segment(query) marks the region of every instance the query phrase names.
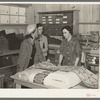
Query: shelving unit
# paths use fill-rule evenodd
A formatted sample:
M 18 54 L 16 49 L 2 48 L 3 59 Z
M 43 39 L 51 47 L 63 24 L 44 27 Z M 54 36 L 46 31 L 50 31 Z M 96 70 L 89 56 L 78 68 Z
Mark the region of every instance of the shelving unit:
M 38 12 L 39 16 L 39 22 L 43 24 L 44 26 L 44 34 L 48 36 L 62 36 L 62 32 L 61 31 L 62 27 L 66 26 L 70 26 L 72 28 L 72 32 L 73 34 L 77 34 L 79 30 L 79 27 L 77 23 L 79 22 L 79 10 L 67 10 L 65 11 L 60 11 L 46 12 Z
M 87 69 L 88 69 L 94 73 L 98 73 L 99 71 L 99 55 L 95 54 L 93 54 L 87 53 L 86 58 L 86 65 Z M 95 60 L 94 58 L 95 56 Z
M 0 70 L 2 69 L 14 67 L 17 65 L 15 64 L 12 65 L 4 67 L 1 67 Z
M 0 66 L 0 74 L 3 74 L 4 75 L 3 80 L 4 83 L 7 84 L 13 84 L 13 79 L 12 81 L 10 77 L 10 76 L 16 73 L 16 67 L 17 63 L 16 65 L 19 53 L 19 50 L 7 50 L 9 51 L 4 51 L 1 53 L 0 54 L 0 58 L 1 62 L 3 58 L 4 61 L 0 63 L 1 65 Z M 7 88 L 6 85 L 5 88 Z M 8 83 L 11 82 L 12 82 L 12 83 Z M 2 63 L 3 64 L 1 64 L 1 63 Z M 9 87 L 8 86 L 8 88 L 9 88 Z

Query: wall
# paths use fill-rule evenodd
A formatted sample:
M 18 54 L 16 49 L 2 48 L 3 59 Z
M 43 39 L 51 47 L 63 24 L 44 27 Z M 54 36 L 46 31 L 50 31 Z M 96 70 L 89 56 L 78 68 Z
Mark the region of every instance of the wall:
M 39 17 L 38 12 L 52 11 L 56 11 L 69 10 L 75 9 L 80 10 L 79 18 L 79 22 L 86 22 L 91 23 L 89 22 L 94 22 L 94 23 L 94 24 L 83 24 L 79 24 L 79 33 L 83 34 L 87 34 L 87 32 L 90 33 L 88 32 L 93 31 L 100 30 L 100 24 L 96 24 L 95 23 L 96 22 L 99 22 L 100 23 L 100 4 L 32 4 L 32 6 L 30 6 L 27 10 L 27 20 L 28 18 L 27 22 L 28 24 L 35 23 L 39 22 Z

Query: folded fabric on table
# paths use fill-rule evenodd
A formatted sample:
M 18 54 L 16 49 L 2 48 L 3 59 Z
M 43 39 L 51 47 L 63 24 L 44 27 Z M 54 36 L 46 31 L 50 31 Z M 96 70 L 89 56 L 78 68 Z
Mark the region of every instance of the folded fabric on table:
M 67 72 L 55 71 L 57 72 L 50 73 L 44 80 L 44 85 L 45 85 L 49 87 L 50 86 L 51 87 L 58 88 L 62 88 L 67 89 L 72 87 L 80 83 L 81 81 L 79 77 L 78 77 L 76 73 L 72 72 Z
M 94 89 L 98 88 L 98 83 L 99 85 L 98 78 L 99 80 L 98 75 L 96 75 L 87 69 L 82 66 L 73 70 L 72 71 L 78 75 L 81 80 L 84 84 L 86 86 L 92 88 L 96 88 Z
M 21 72 L 20 72 L 16 74 L 20 77 L 19 78 L 24 80 L 27 81 L 40 84 L 45 84 L 43 85 L 50 87 L 48 86 L 55 88 L 69 88 L 78 84 L 79 82 L 80 84 L 80 80 L 78 76 L 73 72 L 65 72 L 57 71 L 47 70 L 36 68 L 38 69 L 34 68 L 38 65 L 34 65 L 30 67 L 29 68 Z M 44 64 L 45 65 L 44 67 L 47 65 L 43 63 L 41 64 L 40 62 L 40 65 Z
M 35 65 L 34 65 L 23 71 L 18 73 L 17 74 L 19 78 L 25 80 L 36 83 L 41 84 L 43 84 L 49 87 L 50 85 L 50 87 L 59 88 L 63 88 L 67 89 L 72 87 L 80 83 L 81 82 L 83 82 L 84 83 L 86 87 L 94 88 L 98 88 L 98 81 L 99 77 L 98 79 L 97 75 L 94 74 L 87 69 L 82 66 L 78 67 L 79 66 L 59 66 L 61 67 L 56 66 L 51 63 L 45 62 L 41 62 L 43 63 L 39 63 Z
M 34 66 L 36 69 L 42 69 L 46 70 L 57 71 L 57 70 L 67 72 L 72 71 L 72 70 L 77 68 L 78 67 L 80 66 L 66 66 L 68 65 L 64 66 L 57 66 L 49 62 L 41 62 L 43 63 L 39 63 Z
M 77 68 L 82 67 L 80 66 L 69 66 L 65 65 L 67 66 L 59 66 L 58 70 L 59 68 L 59 71 L 68 72 L 69 72 Z
M 21 72 L 18 72 L 17 75 L 19 78 L 24 80 L 27 81 L 33 82 L 31 79 L 31 78 L 34 79 L 35 75 L 44 71 L 45 70 L 40 69 L 36 69 L 33 67 L 31 67 Z
M 55 71 L 59 69 L 60 68 L 55 65 L 51 63 L 47 62 L 41 62 L 43 63 L 39 63 L 35 65 L 35 68 L 38 69 L 50 70 Z

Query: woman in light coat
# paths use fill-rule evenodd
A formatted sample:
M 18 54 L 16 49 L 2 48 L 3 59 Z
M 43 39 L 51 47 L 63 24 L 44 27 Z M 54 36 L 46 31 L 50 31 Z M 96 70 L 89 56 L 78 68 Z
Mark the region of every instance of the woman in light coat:
M 37 38 L 38 37 L 37 32 L 36 25 L 34 24 L 32 25 L 28 25 L 27 30 L 27 36 L 26 34 L 25 38 L 21 44 L 20 49 L 19 57 L 17 63 L 17 72 L 22 71 L 26 69 L 30 66 L 36 63 L 40 62 L 45 61 L 45 59 L 43 55 L 42 50 L 41 50 L 39 42 Z

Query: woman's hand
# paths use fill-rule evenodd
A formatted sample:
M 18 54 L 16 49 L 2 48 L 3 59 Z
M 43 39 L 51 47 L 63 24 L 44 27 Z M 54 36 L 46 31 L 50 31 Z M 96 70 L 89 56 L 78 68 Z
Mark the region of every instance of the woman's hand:
M 50 63 L 50 59 L 46 59 L 48 60 L 46 62 Z
M 79 61 L 79 57 L 77 57 L 75 61 L 74 67 L 75 66 L 77 66 Z
M 56 65 L 59 67 L 61 67 L 61 64 Z

